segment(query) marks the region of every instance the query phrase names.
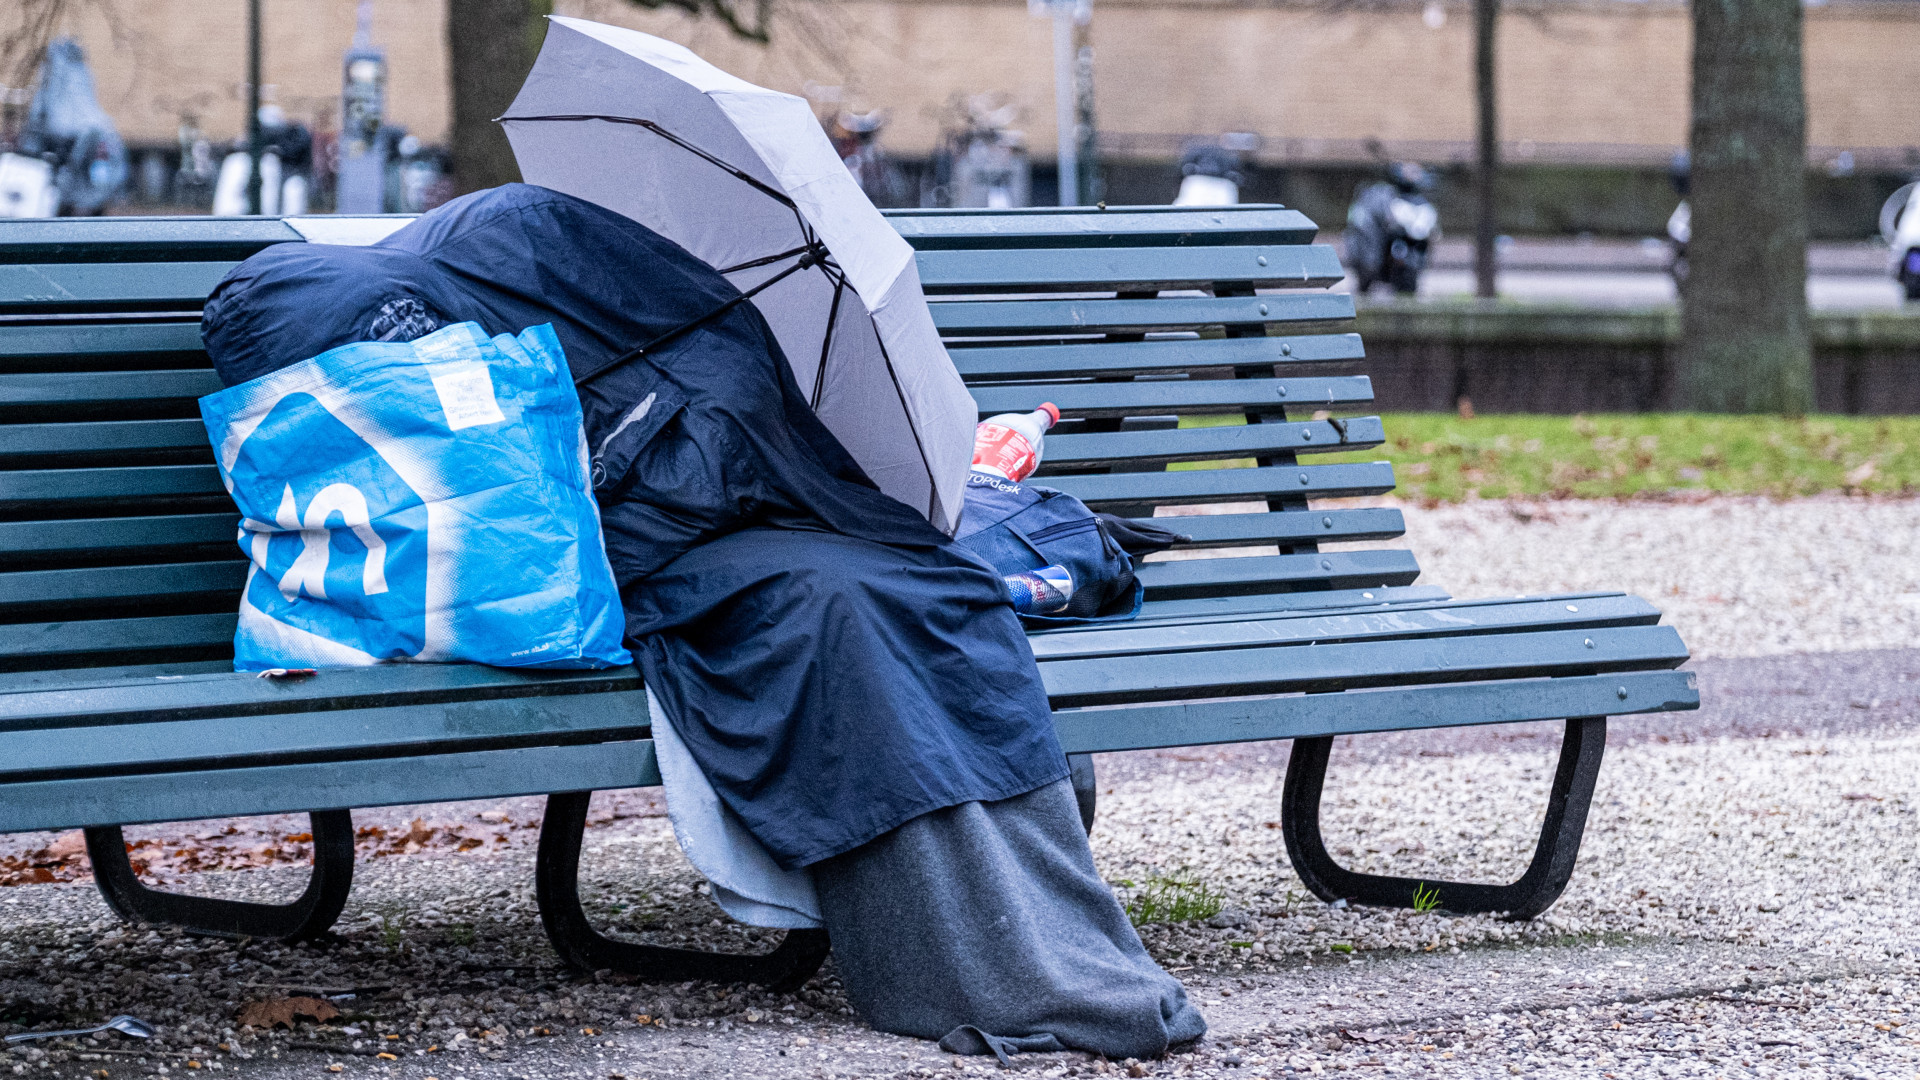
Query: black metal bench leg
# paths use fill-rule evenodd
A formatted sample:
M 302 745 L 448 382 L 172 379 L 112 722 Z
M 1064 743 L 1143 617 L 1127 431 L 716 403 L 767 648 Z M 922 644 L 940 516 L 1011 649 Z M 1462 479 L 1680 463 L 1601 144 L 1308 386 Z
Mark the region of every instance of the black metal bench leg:
M 804 985 L 825 959 L 831 947 L 825 929 L 790 929 L 779 947 L 764 955 L 728 954 L 624 942 L 606 937 L 592 928 L 579 901 L 578 866 L 591 791 L 549 794 L 536 862 L 536 893 L 546 934 L 564 962 L 585 971 L 609 969 L 653 982 L 695 980 L 754 983 L 782 993 Z
M 1070 769 L 1070 778 L 1083 827 L 1090 836 L 1094 824 L 1097 806 L 1097 782 L 1093 760 L 1091 754 L 1072 754 L 1067 756 Z
M 126 921 L 178 926 L 193 934 L 218 937 L 296 940 L 318 936 L 329 929 L 343 909 L 351 887 L 354 856 L 354 830 L 349 809 L 310 812 L 315 864 L 308 885 L 299 898 L 283 906 L 193 896 L 154 890 L 141 883 L 131 864 L 120 825 L 86 828 L 85 836 L 95 882 L 108 905 Z
M 1331 736 L 1295 739 L 1293 743 L 1283 794 L 1282 830 L 1292 864 L 1309 890 L 1328 903 L 1340 899 L 1372 906 L 1415 907 L 1415 891 L 1432 898 L 1438 909 L 1457 914 L 1503 912 L 1517 919 L 1529 919 L 1546 910 L 1562 894 L 1574 868 L 1605 745 L 1606 717 L 1567 719 L 1563 743 L 1538 846 L 1528 868 L 1518 880 L 1506 885 L 1447 882 L 1358 873 L 1338 865 L 1326 850 L 1319 823 L 1322 789 L 1333 740 Z

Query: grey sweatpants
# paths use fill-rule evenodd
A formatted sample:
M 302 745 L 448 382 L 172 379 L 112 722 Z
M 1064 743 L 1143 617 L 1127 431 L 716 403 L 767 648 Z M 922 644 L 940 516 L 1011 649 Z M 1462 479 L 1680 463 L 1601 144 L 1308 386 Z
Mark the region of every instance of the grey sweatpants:
M 1183 986 L 1151 960 L 1112 892 L 1096 873 L 1069 781 L 1062 780 L 1021 796 L 992 803 L 971 802 L 923 815 L 861 847 L 813 866 L 816 888 L 841 977 L 854 1008 L 877 1030 L 937 1040 L 966 1025 L 995 1037 L 1052 1036 L 1066 1047 L 1118 1058 L 1149 1058 L 1206 1033 L 1206 1022 L 1188 1002 Z

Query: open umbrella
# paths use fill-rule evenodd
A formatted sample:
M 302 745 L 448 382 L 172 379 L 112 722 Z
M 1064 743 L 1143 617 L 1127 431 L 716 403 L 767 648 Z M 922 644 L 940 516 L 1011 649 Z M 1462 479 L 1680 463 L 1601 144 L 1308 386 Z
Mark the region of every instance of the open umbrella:
M 977 412 L 937 335 L 919 283 L 911 249 L 878 213 L 848 173 L 804 100 L 749 84 L 714 67 L 683 47 L 637 31 L 556 16 L 534 67 L 503 121 L 525 180 L 601 204 L 669 238 L 719 270 L 746 294 L 771 326 L 816 413 L 884 492 L 926 513 L 930 521 L 951 534 L 958 522 Z

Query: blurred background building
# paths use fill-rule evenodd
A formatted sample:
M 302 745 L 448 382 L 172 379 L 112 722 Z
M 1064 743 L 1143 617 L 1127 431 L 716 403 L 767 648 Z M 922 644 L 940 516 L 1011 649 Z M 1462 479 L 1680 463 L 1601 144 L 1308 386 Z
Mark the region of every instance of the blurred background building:
M 1189 141 L 1228 134 L 1249 156 L 1241 198 L 1294 204 L 1331 227 L 1342 219 L 1356 182 L 1384 158 L 1423 160 L 1440 174 L 1434 197 L 1444 219 L 1465 220 L 1473 131 L 1471 18 L 1458 0 L 1100 0 L 1091 31 L 1097 57 L 1098 145 L 1109 202 L 1168 202 L 1179 185 L 1178 155 Z M 1032 201 L 1053 201 L 1054 93 L 1051 26 L 1018 0 L 787 0 L 775 8 L 771 45 L 741 40 L 716 21 L 609 0 L 558 0 L 553 10 L 636 27 L 687 44 L 721 67 L 767 85 L 816 98 L 824 113 L 884 111 L 878 140 L 904 177 L 894 201 L 912 204 L 936 198 L 929 162 L 990 96 L 1033 156 Z M 1666 166 L 1687 139 L 1690 26 L 1686 5 L 1668 0 L 1514 0 L 1504 6 L 1498 54 L 1503 158 L 1501 232 L 1657 235 L 1672 205 Z M 1920 168 L 1920 115 L 1907 96 L 1920 76 L 1920 1 L 1831 0 L 1808 8 L 1805 41 L 1812 235 L 1833 240 L 1870 235 L 1881 200 Z M 246 31 L 242 5 L 166 0 L 101 0 L 76 7 L 70 28 L 85 47 L 104 105 L 130 148 L 135 178 L 179 175 L 179 159 L 201 137 L 223 152 L 243 130 Z M 266 99 L 314 132 L 316 155 L 324 157 L 339 127 L 343 53 L 354 39 L 357 0 L 264 0 Z M 416 155 L 445 144 L 450 120 L 446 0 L 375 0 L 370 39 L 387 54 L 386 121 L 413 136 Z M 134 201 L 188 203 L 200 193 L 134 182 Z

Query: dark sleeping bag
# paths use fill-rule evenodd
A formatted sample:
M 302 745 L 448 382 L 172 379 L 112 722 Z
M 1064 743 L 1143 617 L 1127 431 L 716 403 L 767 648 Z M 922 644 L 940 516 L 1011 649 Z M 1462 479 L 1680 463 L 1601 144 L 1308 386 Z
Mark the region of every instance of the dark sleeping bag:
M 448 322 L 474 321 L 493 334 L 551 322 L 577 377 L 598 372 L 580 391 L 608 551 L 628 614 L 629 643 L 647 680 L 718 795 L 784 868 L 804 867 L 849 850 L 923 813 L 969 801 L 1005 799 L 1049 784 L 1067 773 L 1035 662 L 995 572 L 908 507 L 879 492 L 808 406 L 771 332 L 752 304 L 742 304 L 636 360 L 601 371 L 615 357 L 724 303 L 738 292 L 712 268 L 631 219 L 548 189 L 512 184 L 447 203 L 370 248 L 286 243 L 245 260 L 217 288 L 206 306 L 202 331 L 219 375 L 231 386 L 354 340 L 411 338 Z

